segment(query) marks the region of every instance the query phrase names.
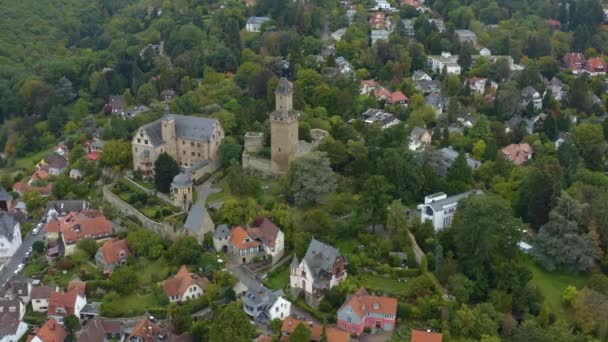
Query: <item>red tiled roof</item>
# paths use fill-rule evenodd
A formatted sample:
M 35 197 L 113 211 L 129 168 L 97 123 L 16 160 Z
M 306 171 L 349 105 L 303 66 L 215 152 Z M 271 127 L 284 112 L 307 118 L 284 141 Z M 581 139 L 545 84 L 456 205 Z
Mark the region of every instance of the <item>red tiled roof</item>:
M 56 288 L 51 286 L 34 286 L 36 287 L 32 287 L 31 294 L 31 298 L 32 300 L 37 299 L 49 299 L 51 294 L 56 290 Z
M 35 330 L 36 335 L 41 341 L 46 342 L 63 342 L 65 338 L 66 338 L 68 334 L 65 328 L 61 325 L 56 322 L 54 318 L 50 318 L 41 328 Z
M 95 239 L 107 237 L 113 234 L 112 222 L 106 219 L 105 216 L 98 211 L 92 210 L 87 210 L 72 216 L 68 219 L 64 219 L 60 224 L 64 241 L 68 244 L 76 243 L 78 241 L 82 239 L 89 238 Z
M 54 219 L 50 221 L 44 226 L 44 231 L 47 233 L 59 233 L 60 231 L 60 224 L 59 220 Z
M 531 146 L 527 143 L 520 144 L 513 144 L 509 145 L 502 149 L 502 151 L 506 158 L 513 162 L 513 163 L 517 165 L 521 165 L 531 158 L 533 151 Z
M 578 52 L 576 53 L 568 53 L 564 55 L 563 60 L 563 61 L 567 68 L 569 68 L 573 70 L 577 70 L 582 68 L 584 66 L 585 62 L 585 58 L 583 54 Z
M 442 342 L 442 334 L 440 333 L 429 332 L 417 330 L 412 330 L 411 337 L 411 342 Z
M 386 101 L 389 103 L 398 103 L 403 102 L 408 100 L 407 96 L 400 91 L 396 91 L 391 93 L 388 100 Z
M 397 306 L 397 299 L 388 297 L 382 297 L 369 295 L 365 288 L 361 288 L 347 300 L 339 310 L 348 305 L 356 312 L 359 317 L 363 317 L 368 312 L 375 313 L 379 313 L 383 315 L 391 315 L 396 316 Z
M 191 275 L 186 266 L 184 264 L 180 269 L 175 276 L 162 282 L 162 286 L 165 294 L 170 297 L 177 296 L 182 296 L 186 292 L 189 287 L 195 284 L 204 289 L 208 286 L 209 280 L 205 277 L 200 277 L 197 275 Z
M 44 180 L 48 178 L 49 177 L 49 173 L 46 170 L 42 169 L 35 172 L 34 173 L 31 178 L 31 180 L 35 181 L 38 180 Z
M 311 340 L 315 341 L 319 341 L 322 334 L 323 327 L 320 325 L 312 323 L 312 324 L 290 317 L 286 317 L 282 323 L 281 332 L 285 334 L 291 334 L 296 328 L 300 323 L 304 325 L 311 330 Z
M 347 332 L 339 329 L 335 327 L 326 327 L 326 333 L 327 341 L 330 342 L 348 342 L 350 339 L 350 334 Z
M 367 85 L 371 87 L 376 87 L 378 85 L 376 81 L 372 79 L 368 80 L 363 80 L 361 81 L 361 85 Z
M 119 240 L 115 239 L 105 241 L 100 250 L 106 264 L 117 264 L 123 259 L 127 257 L 131 254 L 130 252 L 128 243 L 126 239 Z
M 53 292 L 49 298 L 49 305 L 48 314 L 51 315 L 62 316 L 66 316 L 73 315 L 75 310 L 75 306 L 77 295 L 75 292 L 69 292 L 65 293 L 61 292 Z M 57 312 L 57 308 L 63 308 L 65 311 L 65 313 L 61 312 Z
M 77 280 L 73 280 L 69 282 L 68 287 L 68 292 L 76 293 L 82 297 L 86 297 L 86 283 Z
M 99 151 L 94 151 L 89 153 L 85 156 L 87 160 L 93 161 L 97 161 L 100 158 L 101 154 Z
M 600 57 L 594 57 L 596 58 L 591 58 L 587 60 L 586 69 L 592 72 L 602 71 L 606 71 L 606 63 L 604 59 Z
M 154 342 L 154 337 L 161 329 L 159 326 L 150 322 L 146 319 L 142 319 L 144 320 L 139 321 L 129 336 L 129 341 L 133 337 L 140 337 L 145 342 Z
M 239 249 L 246 249 L 254 247 L 259 246 L 259 243 L 250 237 L 248 233 L 241 227 L 237 226 L 237 227 L 233 228 L 231 232 L 230 243 L 234 248 Z

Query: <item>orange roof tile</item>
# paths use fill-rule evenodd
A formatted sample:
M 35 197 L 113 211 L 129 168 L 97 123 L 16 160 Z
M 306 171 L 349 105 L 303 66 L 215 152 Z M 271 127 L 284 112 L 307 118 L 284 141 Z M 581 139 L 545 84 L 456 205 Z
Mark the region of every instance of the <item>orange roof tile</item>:
M 130 252 L 128 243 L 126 239 L 119 240 L 115 239 L 105 241 L 100 250 L 101 253 L 106 264 L 117 264 L 123 259 L 127 257 L 131 254 Z
M 292 317 L 288 317 L 283 320 L 281 331 L 286 334 L 291 334 L 296 328 L 300 323 L 304 325 L 311 330 L 311 340 L 319 341 L 322 334 L 323 327 L 319 325 L 312 323 L 301 321 Z
M 69 282 L 67 291 L 72 293 L 76 293 L 82 297 L 86 297 L 86 283 L 78 280 L 73 280 Z
M 139 321 L 129 336 L 129 341 L 133 337 L 140 337 L 143 341 L 148 342 L 154 342 L 154 337 L 161 329 L 159 326 L 150 322 L 146 319 L 142 319 L 144 320 Z
M 48 313 L 49 315 L 66 316 L 73 315 L 77 296 L 76 292 L 69 292 L 65 293 L 61 292 L 53 292 L 49 298 L 49 304 Z M 65 309 L 65 313 L 56 311 L 59 307 Z
M 327 341 L 330 342 L 348 342 L 350 339 L 350 334 L 347 332 L 339 329 L 335 327 L 326 327 L 326 333 Z
M 502 151 L 506 158 L 513 162 L 513 163 L 517 165 L 521 165 L 531 158 L 533 151 L 531 146 L 527 143 L 520 144 L 513 144 L 509 145 L 502 149 Z
M 348 304 L 359 317 L 363 317 L 367 312 L 378 313 L 385 315 L 389 314 L 395 316 L 397 309 L 397 299 L 388 297 L 382 297 L 369 295 L 365 288 L 360 288 L 356 293 L 349 297 L 340 309 Z
M 61 231 L 64 241 L 68 244 L 72 244 L 86 238 L 90 238 L 97 239 L 107 237 L 113 234 L 112 222 L 106 219 L 105 216 L 98 211 L 92 210 L 88 210 L 77 214 L 61 221 Z
M 42 327 L 38 328 L 35 332 L 37 337 L 43 342 L 63 342 L 65 338 L 66 338 L 68 334 L 65 328 L 61 325 L 56 322 L 54 318 L 52 318 L 45 322 L 45 323 Z
M 209 280 L 205 277 L 200 277 L 194 274 L 191 274 L 184 264 L 180 269 L 175 276 L 162 282 L 162 286 L 165 294 L 170 297 L 177 296 L 183 296 L 183 295 L 189 287 L 195 284 L 204 289 L 208 286 Z
M 241 227 L 237 226 L 238 227 L 233 228 L 231 232 L 230 243 L 234 248 L 239 249 L 246 249 L 258 246 L 260 244 L 250 237 L 248 233 Z
M 442 342 L 442 334 L 440 333 L 429 332 L 417 330 L 412 330 L 411 338 L 411 342 Z

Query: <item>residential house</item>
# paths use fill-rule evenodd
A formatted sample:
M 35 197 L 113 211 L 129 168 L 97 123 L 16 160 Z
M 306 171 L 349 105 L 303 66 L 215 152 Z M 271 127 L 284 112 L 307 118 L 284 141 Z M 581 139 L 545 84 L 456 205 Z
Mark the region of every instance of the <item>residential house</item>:
M 69 152 L 69 148 L 66 145 L 62 144 L 57 144 L 53 149 L 53 151 L 54 153 L 64 157 L 67 159 L 68 157 Z
M 51 222 L 52 220 L 62 218 L 71 213 L 79 213 L 88 209 L 90 204 L 84 200 L 60 200 L 58 201 L 48 201 L 46 208 L 46 216 L 45 218 L 47 222 Z
M 0 187 L 0 211 L 8 211 L 13 205 L 13 199 L 10 193 L 9 193 L 2 187 Z
M 374 7 L 374 10 L 381 10 L 391 12 L 393 9 L 389 2 L 385 0 L 375 0 L 376 4 Z
M 315 342 L 321 342 L 323 335 L 323 326 L 310 322 L 301 321 L 292 317 L 288 317 L 283 320 L 281 328 L 281 341 L 288 341 L 290 336 L 294 331 L 298 325 L 302 324 L 311 331 L 311 336 L 310 341 Z M 351 341 L 349 333 L 334 326 L 326 326 L 325 328 L 326 342 L 347 342 Z
M 401 22 L 403 26 L 404 30 L 406 36 L 410 36 L 411 37 L 415 36 L 415 32 L 414 25 L 413 21 L 410 19 L 402 19 Z
M 213 242 L 214 248 L 217 252 L 228 253 L 228 248 L 230 239 L 232 235 L 230 230 L 226 224 L 222 224 L 217 227 L 214 232 L 213 237 Z
M 485 78 L 473 77 L 465 80 L 465 86 L 468 85 L 472 93 L 478 95 L 482 95 L 486 93 L 487 90 L 492 92 L 496 91 L 497 87 L 498 87 L 497 83 Z
M 360 94 L 363 95 L 368 95 L 377 90 L 382 89 L 382 88 L 375 80 L 371 79 L 369 80 L 362 80 L 360 83 Z
M 426 128 L 420 127 L 414 127 L 411 132 L 410 135 L 409 150 L 415 151 L 426 146 L 431 144 L 432 138 L 431 134 Z
M 38 184 L 40 184 L 39 181 L 43 181 L 48 179 L 50 175 L 48 171 L 46 169 L 42 168 L 35 171 L 27 182 L 28 186 L 35 186 Z
M 379 11 L 372 14 L 371 18 L 369 19 L 369 23 L 372 28 L 378 30 L 378 29 L 382 29 L 386 27 L 386 18 L 384 13 Z
M 244 264 L 251 262 L 255 259 L 259 258 L 259 254 L 262 249 L 260 245 L 260 242 L 252 238 L 240 225 L 232 229 L 228 246 L 229 254 L 236 260 Z
M 69 176 L 71 179 L 78 180 L 82 179 L 83 175 L 83 173 L 78 169 L 71 169 L 69 173 Z
M 442 342 L 442 334 L 429 331 L 413 330 L 412 329 L 411 336 L 411 342 Z
M 205 277 L 202 277 L 190 272 L 184 264 L 177 273 L 176 275 L 162 282 L 162 287 L 165 294 L 171 302 L 183 302 L 200 297 L 207 288 L 209 284 L 209 280 Z
M 565 54 L 562 59 L 563 65 L 566 68 L 570 70 L 575 74 L 582 72 L 584 67 L 586 63 L 586 60 L 583 54 L 579 52 L 571 52 Z
M 105 146 L 107 142 L 103 140 L 96 138 L 92 139 L 94 140 L 89 140 L 85 141 L 84 146 L 85 149 L 87 153 L 98 152 L 102 152 L 104 147 Z
M 259 284 L 259 287 L 249 288 L 242 298 L 243 306 L 243 310 L 256 321 L 266 325 L 275 319 L 283 320 L 285 318 L 290 316 L 291 310 L 291 302 L 285 299 L 284 296 L 283 290 L 279 290 L 273 291 Z
M 566 98 L 566 92 L 563 88 L 563 82 L 559 79 L 555 77 L 553 77 L 550 82 L 548 87 L 546 88 L 544 94 L 543 92 L 543 97 L 547 95 L 550 91 L 552 98 L 560 102 Z
M 341 28 L 331 33 L 330 37 L 335 41 L 340 41 L 346 32 L 346 28 Z
M 415 87 L 418 90 L 424 95 L 426 96 L 430 94 L 439 92 L 440 94 L 442 86 L 441 81 L 435 80 L 427 80 L 423 79 L 416 82 Z
M 605 75 L 607 70 L 606 60 L 602 57 L 595 57 L 587 60 L 584 71 L 592 76 L 603 75 Z
M 448 52 L 442 52 L 441 55 L 429 55 L 427 58 L 429 68 L 436 72 L 441 73 L 445 68 L 446 74 L 460 75 L 461 71 L 461 67 L 458 63 L 458 56 L 452 54 Z
M 508 120 L 504 122 L 505 129 L 505 133 L 508 133 L 515 132 L 519 131 L 522 126 L 522 124 L 524 121 L 523 117 L 520 115 L 515 115 Z
M 122 322 L 117 320 L 111 320 L 103 319 L 97 316 L 87 322 L 82 331 L 77 341 L 80 342 L 91 342 L 96 341 L 100 342 L 117 341 L 122 341 L 125 337 L 124 326 Z
M 177 95 L 174 89 L 166 89 L 162 91 L 161 91 L 159 95 L 162 102 L 166 103 L 170 103 L 171 102 L 175 99 Z
M 447 175 L 448 169 L 452 166 L 459 154 L 459 153 L 451 147 L 446 147 L 439 150 L 443 158 L 443 167 L 439 174 L 443 176 Z M 481 162 L 470 157 L 469 153 L 465 153 L 465 158 L 467 165 L 473 170 L 478 168 L 481 166 Z
M 30 342 L 63 342 L 68 335 L 68 332 L 64 326 L 56 321 L 54 318 L 48 319 L 43 326 L 35 329 L 33 337 Z
M 371 108 L 367 110 L 362 114 L 362 119 L 367 126 L 371 126 L 376 125 L 384 129 L 395 125 L 401 122 L 396 118 L 394 114 L 387 112 L 383 110 Z
M 110 272 L 117 266 L 126 264 L 128 258 L 131 254 L 129 249 L 129 245 L 126 239 L 112 239 L 110 240 L 106 240 L 103 244 L 97 251 L 95 257 L 96 263 L 103 266 L 104 272 Z
M 14 216 L 7 213 L 0 213 L 0 264 L 9 262 L 22 244 L 21 230 L 20 223 L 16 220 Z
M 539 92 L 535 88 L 531 86 L 526 86 L 521 92 L 521 102 L 522 106 L 526 107 L 531 104 L 536 111 L 542 108 L 542 98 Z
M 193 342 L 192 337 L 185 333 L 178 335 L 173 333 L 169 328 L 152 322 L 148 319 L 143 319 L 137 323 L 125 341 L 134 342 Z
M 460 44 L 469 43 L 473 45 L 477 45 L 477 37 L 475 33 L 469 30 L 465 29 L 459 29 L 454 31 L 455 34 Z
M 337 69 L 340 74 L 345 75 L 351 75 L 354 69 L 351 63 L 345 58 L 341 56 L 338 56 L 335 60 Z
M 88 303 L 81 309 L 79 319 L 87 321 L 100 316 L 101 306 L 101 302 L 92 302 Z
M 451 225 L 455 212 L 456 212 L 459 201 L 472 195 L 480 195 L 484 193 L 478 189 L 451 196 L 448 197 L 445 193 L 441 192 L 425 196 L 424 203 L 418 205 L 417 208 L 420 212 L 421 223 L 427 221 L 431 221 L 435 231 L 439 231 Z
M 145 178 L 153 177 L 154 171 L 154 162 L 161 153 L 166 153 L 173 157 L 184 170 L 193 174 L 192 179 L 199 179 L 206 174 L 215 170 L 219 165 L 219 146 L 224 136 L 223 129 L 217 119 L 169 114 L 167 111 L 162 118 L 139 128 L 136 132 L 132 140 L 133 168 L 141 171 Z
M 58 291 L 58 288 L 53 286 L 34 286 L 31 291 L 31 296 L 32 310 L 35 312 L 41 312 L 39 313 L 47 312 L 49 307 L 49 299 L 52 293 Z
M 362 334 L 365 328 L 374 330 L 393 331 L 395 327 L 397 308 L 397 299 L 388 297 L 370 295 L 365 288 L 360 288 L 356 293 L 348 297 L 346 301 L 337 311 L 337 323 L 338 327 L 350 333 L 358 335 Z
M 374 45 L 377 41 L 382 40 L 383 40 L 388 43 L 389 34 L 390 34 L 388 30 L 380 29 L 375 29 L 371 30 L 371 44 Z
M 418 83 L 420 81 L 432 81 L 432 78 L 426 73 L 422 70 L 416 70 L 412 75 L 412 80 L 416 83 Z
M 57 323 L 62 324 L 65 317 L 72 315 L 80 318 L 80 312 L 84 307 L 87 304 L 86 295 L 77 290 L 72 289 L 71 291 L 65 292 L 53 292 L 50 296 L 48 302 L 49 307 L 48 312 L 49 317 L 54 318 Z
M 204 239 L 205 234 L 213 232 L 215 228 L 215 224 L 212 219 L 207 210 L 203 205 L 199 204 L 193 204 L 189 211 L 188 215 L 184 224 L 185 231 L 190 235 L 196 238 L 201 243 Z
M 31 296 L 32 287 L 32 283 L 25 278 L 20 276 L 15 276 L 9 280 L 7 294 L 17 296 L 26 306 L 30 302 Z
M 408 100 L 407 96 L 400 91 L 393 92 L 385 88 L 381 88 L 374 91 L 374 96 L 379 100 L 384 102 L 389 105 L 406 105 Z
M 435 111 L 437 116 L 441 115 L 445 109 L 446 109 L 448 104 L 448 100 L 447 99 L 443 97 L 442 93 L 438 91 L 439 92 L 434 92 L 425 97 L 425 104 L 431 106 Z
M 256 217 L 248 227 L 247 232 L 252 238 L 260 242 L 264 254 L 261 258 L 270 258 L 273 263 L 275 263 L 280 260 L 284 252 L 284 233 L 273 223 L 265 217 Z
M 251 32 L 261 32 L 262 25 L 266 22 L 272 20 L 268 17 L 264 16 L 259 17 L 255 16 L 251 16 L 253 17 L 249 17 L 246 23 L 246 31 Z
M 57 176 L 61 174 L 66 170 L 68 165 L 68 161 L 65 157 L 55 153 L 47 157 L 44 161 L 40 167 L 40 169 L 47 171 L 50 175 Z
M 109 104 L 111 111 L 112 114 L 118 115 L 122 115 L 124 112 L 126 105 L 124 97 L 121 95 L 111 95 L 109 98 Z
M 485 57 L 490 57 L 492 54 L 491 50 L 485 47 L 479 50 L 479 55 Z
M 472 114 L 470 113 L 462 113 L 457 116 L 456 121 L 462 126 L 467 128 L 471 128 L 475 125 L 478 120 L 478 118 Z
M 533 154 L 533 150 L 531 146 L 527 143 L 522 143 L 520 144 L 512 144 L 505 147 L 501 150 L 506 159 L 511 161 L 516 165 L 521 165 L 532 158 Z
M 150 108 L 144 105 L 138 105 L 140 106 L 135 106 L 125 111 L 124 110 L 123 118 L 133 118 L 141 114 L 150 110 Z
M 105 217 L 101 212 L 94 210 L 87 210 L 72 215 L 68 215 L 59 222 L 60 228 L 60 234 L 63 250 L 65 255 L 69 255 L 74 254 L 77 242 L 83 239 L 92 239 L 102 241 L 109 239 L 114 234 L 112 222 Z
M 347 276 L 346 268 L 346 259 L 337 249 L 313 238 L 303 259 L 299 262 L 295 254 L 290 266 L 290 287 L 295 292 L 303 291 L 307 302 L 311 305 L 317 305 L 325 292 L 345 280 Z
M 445 24 L 443 20 L 439 19 L 429 19 L 429 22 L 435 26 L 440 33 L 446 32 L 445 31 Z
M 20 338 L 26 334 L 28 329 L 28 325 L 22 321 L 26 311 L 25 306 L 21 300 L 17 298 L 0 298 L 0 342 L 16 342 L 20 340 Z

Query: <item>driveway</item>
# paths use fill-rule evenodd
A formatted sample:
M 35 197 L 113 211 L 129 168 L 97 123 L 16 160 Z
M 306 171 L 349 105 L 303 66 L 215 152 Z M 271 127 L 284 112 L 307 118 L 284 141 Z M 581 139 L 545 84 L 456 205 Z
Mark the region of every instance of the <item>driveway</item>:
M 205 206 L 205 204 L 206 200 L 209 195 L 215 193 L 220 192 L 223 190 L 218 188 L 214 188 L 212 183 L 216 176 L 212 176 L 204 182 L 196 186 L 196 188 L 198 195 L 197 203 L 202 205 Z
M 45 233 L 41 230 L 37 235 L 30 234 L 24 238 L 22 244 L 16 252 L 8 264 L 6 264 L 4 268 L 0 274 L 0 285 L 3 289 L 9 279 L 14 275 L 14 272 L 19 264 L 23 263 L 23 260 L 27 251 L 33 244 L 36 241 L 42 240 Z

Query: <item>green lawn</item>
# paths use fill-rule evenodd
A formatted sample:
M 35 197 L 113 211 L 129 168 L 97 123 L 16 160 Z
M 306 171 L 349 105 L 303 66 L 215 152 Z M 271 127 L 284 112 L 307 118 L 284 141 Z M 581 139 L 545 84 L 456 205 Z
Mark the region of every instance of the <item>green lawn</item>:
M 159 259 L 154 261 L 150 261 L 142 259 L 139 263 L 139 267 L 138 267 L 141 271 L 139 274 L 140 284 L 152 284 L 164 280 L 164 279 L 170 270 L 170 267 L 168 263 L 163 257 Z
M 215 193 L 210 194 L 206 199 L 206 203 L 210 203 L 223 202 L 232 197 L 232 195 L 230 191 L 230 189 L 225 179 L 218 183 L 213 185 L 214 188 L 222 189 L 222 191 Z
M 52 146 L 46 149 L 36 153 L 31 154 L 27 156 L 20 158 L 14 159 L 14 165 L 0 169 L 0 176 L 7 174 L 10 176 L 14 176 L 18 172 L 22 170 L 30 171 L 31 169 L 33 172 L 35 164 L 52 152 Z M 25 174 L 23 175 L 26 177 L 29 175 Z
M 376 291 L 381 292 L 385 292 L 390 295 L 403 296 L 407 294 L 407 282 L 401 282 L 395 279 L 387 278 L 380 276 L 365 274 L 361 275 L 351 277 L 357 284 L 375 292 Z
M 580 289 L 585 286 L 590 276 L 584 274 L 580 274 L 559 272 L 549 272 L 543 269 L 530 257 L 526 257 L 524 263 L 532 273 L 533 277 L 531 283 L 539 289 L 545 298 L 545 302 L 553 312 L 559 316 L 566 314 L 565 310 L 561 303 L 561 299 L 563 292 L 568 285 L 573 285 Z
M 149 190 L 154 190 L 155 188 L 154 184 L 151 182 L 149 182 L 141 180 L 134 180 L 136 183 Z
M 268 275 L 268 278 L 263 282 L 266 286 L 274 290 L 280 289 L 284 289 L 287 287 L 289 280 L 289 271 L 290 273 L 289 263 L 286 264 L 278 268 Z
M 121 296 L 114 300 L 109 300 L 107 295 L 102 301 L 103 312 L 115 317 L 129 317 L 141 315 L 150 309 L 155 309 L 161 307 L 161 305 L 153 294 L 141 295 L 134 293 L 127 296 Z

